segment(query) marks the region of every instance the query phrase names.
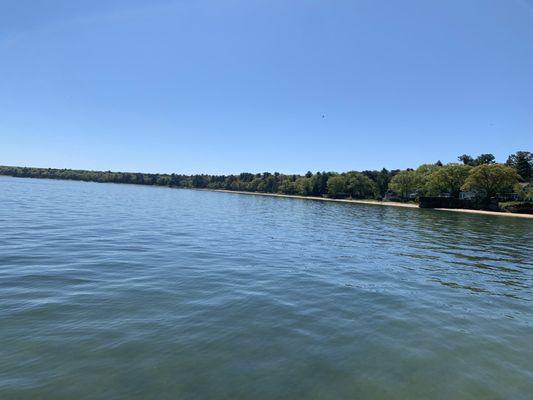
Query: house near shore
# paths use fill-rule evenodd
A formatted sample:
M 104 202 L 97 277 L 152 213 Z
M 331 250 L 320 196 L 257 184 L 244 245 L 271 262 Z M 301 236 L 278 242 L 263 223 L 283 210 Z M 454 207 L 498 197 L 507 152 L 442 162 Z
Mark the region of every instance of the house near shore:
M 459 198 L 462 200 L 470 200 L 481 199 L 486 197 L 486 192 L 482 191 L 477 191 L 468 191 L 460 192 Z M 514 201 L 519 200 L 519 195 L 516 193 L 497 193 L 494 197 L 495 200 L 500 201 Z
M 463 191 L 459 193 L 459 198 L 462 200 L 471 200 L 479 198 L 485 197 L 485 192 L 483 191 L 472 190 L 470 191 Z
M 496 198 L 500 201 L 515 201 L 519 200 L 519 195 L 516 193 L 498 193 L 497 195 L 496 193 Z

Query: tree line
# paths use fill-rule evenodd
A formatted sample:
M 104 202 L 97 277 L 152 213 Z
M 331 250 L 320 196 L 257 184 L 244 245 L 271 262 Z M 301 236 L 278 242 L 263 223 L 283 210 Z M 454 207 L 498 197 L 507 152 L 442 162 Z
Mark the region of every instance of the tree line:
M 342 173 L 332 172 L 308 172 L 304 175 L 273 173 L 243 173 L 236 175 L 209 175 L 157 174 L 23 167 L 0 166 L 0 175 L 23 177 L 150 185 L 184 188 L 211 189 L 286 194 L 291 195 L 362 199 L 382 199 L 387 198 L 405 201 L 422 196 L 440 196 L 459 197 L 460 191 L 473 191 L 488 199 L 500 194 L 515 193 L 521 198 L 525 199 L 533 197 L 531 186 L 527 187 L 533 178 L 533 153 L 526 151 L 520 151 L 509 156 L 505 163 L 497 163 L 493 154 L 482 154 L 476 157 L 464 154 L 458 157 L 459 162 L 444 164 L 439 161 L 432 164 L 424 164 L 415 169 L 397 170 L 388 170 L 384 168 L 380 170 L 351 171 Z

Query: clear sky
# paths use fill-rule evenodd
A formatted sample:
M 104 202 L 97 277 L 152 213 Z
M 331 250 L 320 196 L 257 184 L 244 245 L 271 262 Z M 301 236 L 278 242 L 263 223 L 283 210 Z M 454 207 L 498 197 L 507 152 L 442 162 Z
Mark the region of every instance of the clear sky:
M 225 173 L 274 171 L 300 173 L 310 170 L 352 170 L 414 167 L 423 162 L 454 161 L 459 154 L 493 153 L 501 161 L 517 150 L 533 150 L 533 2 L 526 0 L 334 0 L 310 1 L 246 0 L 208 1 L 132 0 L 0 0 L 0 164 L 150 172 Z

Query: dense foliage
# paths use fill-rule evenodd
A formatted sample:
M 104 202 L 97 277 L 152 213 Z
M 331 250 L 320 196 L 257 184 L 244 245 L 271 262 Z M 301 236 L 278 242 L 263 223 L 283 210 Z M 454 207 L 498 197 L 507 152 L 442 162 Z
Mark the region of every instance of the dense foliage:
M 475 166 L 469 173 L 462 188 L 469 190 L 476 190 L 485 193 L 488 198 L 495 196 L 499 193 L 507 193 L 512 192 L 514 187 L 518 182 L 519 177 L 516 171 L 511 167 L 499 164 L 488 165 L 488 164 Z
M 337 198 L 364 198 L 408 200 L 423 196 L 440 196 L 459 197 L 461 190 L 477 191 L 479 195 L 487 198 L 505 193 L 517 193 L 522 199 L 531 197 L 531 191 L 526 184 L 532 180 L 533 157 L 530 152 L 521 151 L 509 156 L 506 165 L 496 163 L 493 154 L 483 154 L 475 158 L 468 155 L 458 157 L 462 164 L 451 163 L 444 165 L 439 161 L 434 164 L 424 164 L 416 169 L 370 171 L 338 173 L 332 172 L 309 172 L 304 175 L 292 175 L 276 173 L 242 173 L 238 175 L 205 175 L 157 174 L 41 168 L 0 166 L 0 175 L 24 177 L 151 185 L 185 188 L 212 189 L 272 193 L 307 196 L 325 196 Z

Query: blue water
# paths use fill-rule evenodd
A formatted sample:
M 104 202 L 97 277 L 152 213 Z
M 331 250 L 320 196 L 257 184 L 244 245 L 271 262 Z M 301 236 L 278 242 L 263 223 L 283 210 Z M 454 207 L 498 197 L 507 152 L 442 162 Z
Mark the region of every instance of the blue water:
M 0 399 L 532 399 L 533 391 L 533 220 L 367 205 L 359 205 L 151 187 L 0 177 Z

